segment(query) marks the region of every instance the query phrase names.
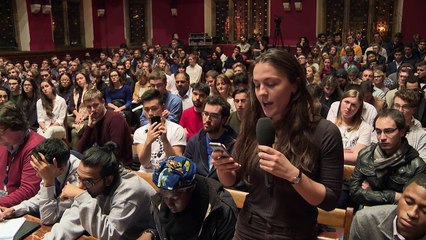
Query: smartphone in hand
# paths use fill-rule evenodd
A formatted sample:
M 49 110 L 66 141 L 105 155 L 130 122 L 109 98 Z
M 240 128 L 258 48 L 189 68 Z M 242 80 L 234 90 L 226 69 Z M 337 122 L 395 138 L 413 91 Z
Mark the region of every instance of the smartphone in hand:
M 224 144 L 216 142 L 210 142 L 209 145 L 212 149 L 214 151 L 218 150 L 221 151 L 222 151 L 222 156 L 225 157 L 230 157 L 230 153 L 227 150 L 227 149 Z
M 161 123 L 161 116 L 153 116 L 151 119 L 151 124 L 157 123 Z

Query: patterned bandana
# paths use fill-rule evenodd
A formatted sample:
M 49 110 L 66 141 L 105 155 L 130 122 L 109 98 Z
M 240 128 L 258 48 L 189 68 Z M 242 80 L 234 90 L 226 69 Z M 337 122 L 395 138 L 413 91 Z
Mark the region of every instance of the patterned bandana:
M 195 175 L 197 171 L 196 164 L 191 160 L 183 156 L 169 156 L 165 161 L 161 162 L 159 166 L 156 167 L 153 176 L 153 181 L 158 188 L 167 190 L 172 191 L 189 191 L 194 187 L 195 183 Z

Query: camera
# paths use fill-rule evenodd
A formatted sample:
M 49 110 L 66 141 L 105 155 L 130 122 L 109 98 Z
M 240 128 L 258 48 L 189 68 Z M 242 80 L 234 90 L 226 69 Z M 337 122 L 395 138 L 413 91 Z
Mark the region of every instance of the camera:
M 281 22 L 282 22 L 282 18 L 280 17 L 275 17 L 274 20 L 275 26 L 276 28 L 280 28 Z

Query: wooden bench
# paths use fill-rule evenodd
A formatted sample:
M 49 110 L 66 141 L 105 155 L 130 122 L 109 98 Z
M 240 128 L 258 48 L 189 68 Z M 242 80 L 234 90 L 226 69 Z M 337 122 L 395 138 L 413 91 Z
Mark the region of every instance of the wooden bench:
M 328 212 L 318 208 L 318 216 L 317 220 L 319 224 L 330 226 L 337 228 L 336 232 L 327 232 L 321 233 L 318 237 L 318 239 L 339 239 L 342 234 L 344 235 L 344 239 L 349 239 L 350 228 L 353 218 L 353 208 L 349 207 L 346 209 L 335 209 Z M 231 189 L 227 189 L 231 195 L 238 209 L 242 208 L 245 200 L 248 193 Z M 158 190 L 152 180 L 152 174 L 140 172 L 136 172 L 136 174 L 143 178 L 146 181 L 155 189 Z M 350 176 L 353 171 L 353 166 L 345 167 L 345 172 L 344 176 Z M 343 228 L 343 232 L 338 230 Z

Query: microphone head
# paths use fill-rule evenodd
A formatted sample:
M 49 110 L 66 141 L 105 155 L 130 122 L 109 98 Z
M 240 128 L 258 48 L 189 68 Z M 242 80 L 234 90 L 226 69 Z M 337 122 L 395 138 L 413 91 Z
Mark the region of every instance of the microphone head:
M 275 131 L 272 120 L 271 119 L 267 117 L 262 117 L 264 118 L 260 118 L 257 122 L 256 129 L 256 137 L 259 144 L 260 145 L 265 145 L 271 147 L 272 147 L 273 144 L 275 140 Z

